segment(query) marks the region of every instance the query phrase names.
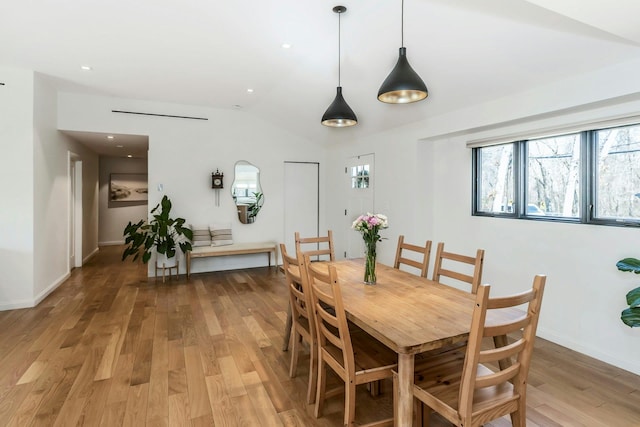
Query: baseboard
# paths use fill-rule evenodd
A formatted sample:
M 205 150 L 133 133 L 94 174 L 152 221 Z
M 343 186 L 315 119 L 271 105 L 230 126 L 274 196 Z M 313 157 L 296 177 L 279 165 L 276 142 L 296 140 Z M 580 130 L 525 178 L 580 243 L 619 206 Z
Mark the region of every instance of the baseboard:
M 68 272 L 62 276 L 53 283 L 47 288 L 38 294 L 34 299 L 32 307 L 36 306 L 41 302 L 52 292 L 70 277 L 70 273 Z
M 96 247 L 92 252 L 83 259 L 83 265 L 93 257 L 99 252 L 99 247 Z
M 33 300 L 20 300 L 15 302 L 0 304 L 0 311 L 16 310 L 17 309 L 30 308 L 34 307 L 34 305 Z
M 640 364 L 637 362 L 633 362 L 628 360 L 624 360 L 618 357 L 584 345 L 569 338 L 548 330 L 542 329 L 539 327 L 537 331 L 537 335 L 542 338 L 562 346 L 594 358 L 609 364 L 628 371 L 637 375 L 640 375 Z
M 67 272 L 48 287 L 37 295 L 34 299 L 26 299 L 8 303 L 0 304 L 0 311 L 14 310 L 17 309 L 30 308 L 34 307 L 44 300 L 46 297 L 63 283 L 70 277 L 70 273 Z
M 120 245 L 124 245 L 126 241 L 122 240 L 120 241 L 114 241 L 98 242 L 98 246 L 107 246 Z

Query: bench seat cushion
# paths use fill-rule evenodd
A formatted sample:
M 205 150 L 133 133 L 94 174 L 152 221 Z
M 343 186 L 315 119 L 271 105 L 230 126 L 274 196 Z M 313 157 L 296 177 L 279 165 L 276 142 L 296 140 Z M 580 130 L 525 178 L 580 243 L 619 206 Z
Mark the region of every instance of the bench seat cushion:
M 230 245 L 220 246 L 211 246 L 193 247 L 192 256 L 202 255 L 207 254 L 230 253 L 236 252 L 241 253 L 245 251 L 258 250 L 271 250 L 275 247 L 275 242 L 259 242 L 253 243 L 249 242 L 247 243 L 234 243 Z

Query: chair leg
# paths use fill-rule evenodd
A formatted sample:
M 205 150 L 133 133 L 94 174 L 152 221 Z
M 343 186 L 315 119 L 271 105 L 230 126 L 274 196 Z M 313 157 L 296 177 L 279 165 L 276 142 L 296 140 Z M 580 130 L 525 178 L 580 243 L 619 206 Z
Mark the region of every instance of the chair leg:
M 423 408 L 422 413 L 422 420 L 421 425 L 424 427 L 428 427 L 432 424 L 430 424 L 431 416 L 434 411 L 428 406 L 427 405 L 421 404 L 422 408 Z
M 291 343 L 291 355 L 290 370 L 289 374 L 291 378 L 295 377 L 296 375 L 298 361 L 300 342 L 299 344 L 298 333 L 295 327 L 291 331 L 292 336 Z
M 378 396 L 380 394 L 380 390 L 381 380 L 378 380 L 367 384 L 369 388 L 370 394 L 373 398 L 374 397 Z
M 420 426 L 424 426 L 425 425 L 423 419 L 424 407 L 425 405 L 419 400 L 415 398 L 414 399 L 413 403 L 414 417 L 414 425 Z
M 285 329 L 283 346 L 282 350 L 286 351 L 288 350 L 292 329 L 292 313 L 291 306 L 292 305 L 288 304 L 287 315 L 285 326 Z
M 356 386 L 354 381 L 347 383 L 345 381 L 345 405 L 344 422 L 344 426 L 350 427 L 354 425 L 355 415 L 355 410 Z
M 511 421 L 513 427 L 526 427 L 526 398 L 523 396 L 521 396 L 518 402 L 518 410 L 510 414 Z
M 310 344 L 309 357 L 310 361 L 309 370 L 309 381 L 307 395 L 307 403 L 314 403 L 316 391 L 318 370 L 317 365 L 317 358 L 316 349 L 312 342 Z
M 318 372 L 317 389 L 315 407 L 315 417 L 318 418 L 322 415 L 325 397 L 326 387 L 326 367 L 323 359 L 320 356 L 318 359 Z

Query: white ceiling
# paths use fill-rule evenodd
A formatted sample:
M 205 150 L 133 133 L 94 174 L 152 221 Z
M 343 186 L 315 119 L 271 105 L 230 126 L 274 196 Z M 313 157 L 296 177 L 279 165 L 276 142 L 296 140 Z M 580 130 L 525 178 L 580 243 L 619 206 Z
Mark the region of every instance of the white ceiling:
M 240 0 L 232 1 L 206 0 L 109 0 L 56 1 L 20 0 L 3 9 L 0 18 L 0 65 L 31 69 L 52 76 L 64 90 L 229 109 L 241 109 L 317 142 L 331 142 L 354 138 L 493 99 L 616 63 L 638 58 L 640 54 L 640 0 L 405 0 L 404 39 L 410 63 L 429 87 L 430 96 L 419 104 L 387 105 L 376 100 L 379 86 L 396 62 L 400 44 L 401 0 L 344 0 Z M 349 9 L 342 17 L 342 82 L 344 97 L 357 114 L 360 123 L 352 129 L 334 129 L 321 126 L 320 117 L 334 98 L 338 77 L 338 17 L 331 9 L 340 3 Z M 88 140 L 88 134 L 76 134 L 74 138 L 103 144 L 104 134 Z M 91 65 L 93 71 L 81 71 L 80 65 Z M 280 48 L 284 42 L 292 44 L 290 49 Z
M 61 131 L 73 139 L 82 143 L 88 146 L 99 155 L 114 157 L 122 157 L 147 158 L 148 144 L 149 138 L 145 135 L 134 135 L 111 133 L 68 131 Z

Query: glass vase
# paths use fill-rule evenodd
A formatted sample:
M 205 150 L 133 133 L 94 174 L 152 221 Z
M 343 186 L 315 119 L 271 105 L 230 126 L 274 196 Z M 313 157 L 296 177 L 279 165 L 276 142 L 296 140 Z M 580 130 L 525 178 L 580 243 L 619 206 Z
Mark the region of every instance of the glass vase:
M 364 280 L 365 284 L 370 285 L 376 285 L 376 243 L 374 242 L 366 245 L 365 262 Z

